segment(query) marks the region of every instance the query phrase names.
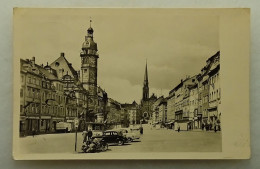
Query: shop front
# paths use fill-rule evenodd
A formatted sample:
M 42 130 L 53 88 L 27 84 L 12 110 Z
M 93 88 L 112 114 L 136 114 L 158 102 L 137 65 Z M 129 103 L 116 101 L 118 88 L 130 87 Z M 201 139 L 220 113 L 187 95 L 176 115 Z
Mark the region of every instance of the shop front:
M 24 116 L 20 116 L 19 131 L 20 137 L 25 136 L 26 136 L 26 126 L 27 128 L 26 123 L 26 117 Z
M 64 118 L 54 117 L 52 117 L 51 122 L 51 127 L 50 125 L 51 129 L 51 132 L 56 132 L 56 126 L 58 122 L 64 122 Z
M 50 127 L 51 121 L 51 116 L 41 116 L 41 118 L 40 123 L 41 121 L 40 128 L 40 132 L 43 133 L 50 133 L 51 131 Z
M 66 122 L 71 124 L 72 131 L 75 131 L 76 128 L 74 119 L 76 118 L 70 117 L 66 117 Z
M 26 122 L 26 135 L 30 135 L 37 134 L 40 132 L 40 119 L 41 118 L 37 117 L 29 116 L 31 117 L 27 117 Z

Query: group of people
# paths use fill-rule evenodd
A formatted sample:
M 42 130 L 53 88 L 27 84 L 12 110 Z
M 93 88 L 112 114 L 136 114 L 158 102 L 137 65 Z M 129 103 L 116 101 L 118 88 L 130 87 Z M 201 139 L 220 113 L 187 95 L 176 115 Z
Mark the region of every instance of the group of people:
M 86 131 L 83 131 L 82 135 L 83 137 L 83 143 L 84 143 L 91 140 L 93 135 L 93 133 L 91 129 L 90 129 Z
M 206 123 L 205 125 L 203 122 L 201 128 L 202 126 L 202 130 L 206 129 L 204 130 L 208 131 L 213 129 L 211 128 L 213 128 L 215 132 L 220 131 L 220 125 L 216 123 L 214 125 L 210 123 L 211 124 Z

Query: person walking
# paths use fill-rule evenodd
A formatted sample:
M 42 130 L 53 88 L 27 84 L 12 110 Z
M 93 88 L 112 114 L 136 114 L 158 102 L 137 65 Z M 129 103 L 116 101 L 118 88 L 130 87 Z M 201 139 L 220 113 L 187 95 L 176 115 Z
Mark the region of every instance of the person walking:
M 180 132 L 180 126 L 178 124 L 177 130 L 178 128 L 178 132 Z
M 140 130 L 140 134 L 143 134 L 143 127 L 141 125 Z
M 217 131 L 217 124 L 214 124 L 214 130 L 216 134 Z
M 86 143 L 87 139 L 87 131 L 83 131 L 82 135 L 83 137 L 83 143 Z
M 88 140 L 90 141 L 93 135 L 93 133 L 91 129 L 89 129 L 88 133 L 87 131 Z
M 32 136 L 34 137 L 36 133 L 34 126 L 32 129 Z

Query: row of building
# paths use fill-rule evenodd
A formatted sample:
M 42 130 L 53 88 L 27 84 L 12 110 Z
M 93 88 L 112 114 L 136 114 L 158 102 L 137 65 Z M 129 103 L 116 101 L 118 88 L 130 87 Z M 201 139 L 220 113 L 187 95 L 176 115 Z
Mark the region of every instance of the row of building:
M 169 96 L 165 97 L 160 97 L 155 101 L 151 101 L 151 123 L 155 125 L 159 125 L 161 127 L 178 128 L 179 126 L 181 130 L 202 129 L 206 127 L 212 130 L 215 125 L 220 129 L 221 117 L 221 98 L 220 75 L 219 71 L 220 69 L 220 52 L 218 52 L 212 56 L 206 61 L 206 65 L 202 68 L 200 73 L 192 77 L 188 76 L 184 79 L 169 92 Z

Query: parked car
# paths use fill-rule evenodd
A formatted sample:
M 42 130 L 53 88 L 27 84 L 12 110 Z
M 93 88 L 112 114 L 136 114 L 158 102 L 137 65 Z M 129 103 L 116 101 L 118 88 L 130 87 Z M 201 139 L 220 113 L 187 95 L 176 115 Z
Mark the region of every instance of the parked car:
M 59 132 L 63 132 L 68 133 L 66 132 L 71 132 L 72 128 L 71 123 L 65 122 L 58 122 L 56 125 L 56 131 Z
M 115 143 L 119 145 L 122 145 L 127 142 L 127 139 L 122 135 L 121 135 L 119 131 L 111 130 L 106 130 L 108 131 L 104 131 L 102 136 L 95 136 L 97 137 L 101 137 L 103 138 L 105 142 L 110 143 Z
M 129 128 L 121 128 L 117 130 L 120 131 L 123 135 L 124 136 L 125 136 L 129 143 L 130 142 L 131 142 L 135 140 L 140 139 L 140 132 L 134 132 Z

